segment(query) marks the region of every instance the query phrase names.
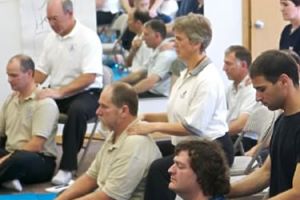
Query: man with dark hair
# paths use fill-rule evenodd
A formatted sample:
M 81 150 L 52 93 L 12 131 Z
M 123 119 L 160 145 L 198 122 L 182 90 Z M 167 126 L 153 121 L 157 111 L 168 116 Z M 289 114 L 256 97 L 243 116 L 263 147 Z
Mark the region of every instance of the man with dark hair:
M 140 97 L 157 96 L 168 96 L 170 88 L 170 67 L 172 63 L 177 57 L 176 52 L 172 49 L 165 49 L 161 47 L 169 41 L 166 38 L 166 27 L 164 23 L 159 20 L 154 19 L 145 23 L 143 33 L 143 38 L 148 47 L 153 49 L 155 51 L 149 57 L 149 58 L 145 65 L 147 69 L 147 77 L 141 80 L 133 86 L 136 91 Z
M 269 195 L 270 199 L 291 200 L 300 199 L 300 140 L 300 100 L 299 77 L 297 64 L 290 54 L 276 50 L 270 50 L 260 54 L 250 67 L 250 75 L 253 85 L 256 90 L 256 99 L 261 102 L 271 110 L 283 109 L 283 113 L 280 115 L 275 123 L 270 145 L 270 154 L 263 166 L 252 173 L 237 183 L 232 184 L 229 196 L 231 197 L 246 196 L 261 191 L 269 185 L 270 187 Z
M 57 200 L 67 200 L 81 197 L 87 199 L 103 199 L 107 200 L 116 199 L 129 199 L 142 200 L 144 195 L 144 179 L 148 172 L 149 167 L 153 160 L 157 159 L 161 156 L 160 152 L 153 139 L 149 136 L 130 136 L 126 133 L 128 127 L 138 122 L 137 116 L 138 108 L 138 98 L 136 93 L 129 84 L 117 82 L 105 87 L 99 99 L 99 107 L 96 112 L 101 122 L 111 133 L 107 138 L 87 172 L 83 175 L 67 190 L 60 195 Z
M 230 188 L 229 177 L 229 168 L 224 153 L 221 148 L 216 142 L 205 140 L 194 141 L 185 141 L 178 144 L 175 148 L 174 164 L 168 170 L 171 176 L 169 186 L 170 189 L 174 191 L 184 200 L 206 200 L 212 197 L 221 196 L 228 193 Z
M 242 46 L 238 45 L 232 45 L 226 49 L 225 54 L 224 61 L 224 65 L 223 69 L 227 75 L 228 79 L 233 81 L 227 90 L 226 96 L 228 112 L 227 117 L 227 123 L 229 128 L 228 132 L 234 141 L 242 131 L 250 115 L 256 104 L 255 95 L 255 91 L 250 81 L 248 74 L 249 67 L 251 63 L 251 54 L 248 49 Z M 246 132 L 243 138 L 243 146 L 245 151 L 247 151 L 256 145 L 258 137 L 257 133 L 251 132 Z
M 35 79 L 36 83 L 43 83 L 49 76 L 49 87 L 39 92 L 39 98 L 49 97 L 55 99 L 61 113 L 67 114 L 68 117 L 63 130 L 63 142 L 62 146 L 63 152 L 58 172 L 52 179 L 52 183 L 56 185 L 67 184 L 72 178 L 72 172 L 77 169 L 77 154 L 80 150 L 82 146 L 87 127 L 87 121 L 95 116 L 95 111 L 97 107 L 97 99 L 101 91 L 103 84 L 102 75 L 103 77 L 102 56 L 102 49 L 100 41 L 95 31 L 93 31 L 82 25 L 73 15 L 73 5 L 71 0 L 49 0 L 47 6 L 47 19 L 53 31 L 47 37 L 44 43 L 44 47 L 40 57 L 35 75 Z
M 37 100 L 37 94 L 39 90 L 34 81 L 34 63 L 31 58 L 25 55 L 16 55 L 10 59 L 7 65 L 7 69 L 8 81 L 14 91 L 6 100 L 1 108 L 0 117 L 0 138 L 1 142 L 0 153 L 0 184 L 5 187 L 21 191 L 22 187 L 21 183 L 36 183 L 50 180 L 53 175 L 56 166 L 55 159 L 57 154 L 55 140 L 55 136 L 57 127 L 58 109 L 54 101 L 48 97 L 41 100 Z
M 145 65 L 145 64 L 149 58 L 149 57 L 152 53 L 153 52 L 151 48 L 149 48 L 143 40 L 143 37 L 144 23 L 150 20 L 150 17 L 148 11 L 135 10 L 133 13 L 129 13 L 128 18 L 128 26 L 129 30 L 135 33 L 136 35 L 133 40 L 132 43 L 128 56 L 125 59 L 125 63 L 126 67 L 130 67 L 130 71 L 134 73 L 130 73 L 127 77 L 122 78 L 121 80 L 130 84 L 134 84 L 146 77 L 147 73 L 147 69 Z

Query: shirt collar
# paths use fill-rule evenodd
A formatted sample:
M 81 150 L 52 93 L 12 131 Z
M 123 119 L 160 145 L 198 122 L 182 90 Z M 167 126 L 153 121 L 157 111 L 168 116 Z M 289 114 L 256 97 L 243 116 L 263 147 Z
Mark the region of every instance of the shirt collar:
M 79 21 L 75 19 L 75 24 L 71 31 L 70 30 L 70 34 L 69 32 L 68 34 L 64 36 L 59 36 L 61 35 L 56 34 L 58 38 L 60 38 L 62 40 L 66 39 L 71 38 L 75 35 L 79 28 L 80 24 L 80 23 Z
M 107 140 L 110 145 L 112 145 L 107 149 L 110 151 L 112 151 L 116 149 L 120 148 L 120 147 L 123 143 L 123 142 L 128 136 L 127 131 L 128 127 L 129 127 L 134 124 L 140 121 L 138 118 L 136 119 L 130 123 L 127 127 L 121 134 L 115 143 L 113 143 L 113 139 L 114 133 L 110 134 L 108 140 Z
M 195 76 L 199 74 L 203 69 L 211 63 L 213 62 L 207 57 L 203 59 L 198 65 L 198 66 L 188 73 L 192 76 Z

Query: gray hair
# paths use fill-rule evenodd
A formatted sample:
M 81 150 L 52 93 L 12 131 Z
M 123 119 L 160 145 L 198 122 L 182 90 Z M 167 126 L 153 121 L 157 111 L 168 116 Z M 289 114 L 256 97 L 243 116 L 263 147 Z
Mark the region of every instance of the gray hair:
M 62 0 L 62 5 L 64 13 L 71 12 L 69 13 L 73 13 L 73 4 L 71 0 Z
M 209 20 L 205 17 L 203 15 L 190 13 L 186 16 L 182 16 L 177 18 L 174 23 L 173 30 L 177 31 L 182 32 L 186 35 L 191 42 L 195 42 L 195 43 L 199 42 L 201 43 L 201 47 L 200 52 L 205 51 L 206 47 L 207 48 L 211 41 L 212 37 L 212 31 L 211 26 Z

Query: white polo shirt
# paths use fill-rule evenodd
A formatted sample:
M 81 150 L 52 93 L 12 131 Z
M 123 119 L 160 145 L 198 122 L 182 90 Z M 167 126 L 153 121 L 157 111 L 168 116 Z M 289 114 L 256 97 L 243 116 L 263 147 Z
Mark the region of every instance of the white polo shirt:
M 117 13 L 121 11 L 121 5 L 120 0 L 103 0 L 105 1 L 101 9 L 100 10 L 104 12 L 111 12 L 113 14 Z
M 159 76 L 160 80 L 154 85 L 154 87 L 149 91 L 155 94 L 160 94 L 165 96 L 169 96 L 171 85 L 171 76 L 170 69 L 173 62 L 177 57 L 175 50 L 166 50 L 160 51 L 160 47 L 166 43 L 169 42 L 169 39 L 164 39 L 166 40 L 162 41 L 160 45 L 156 48 L 146 64 L 147 71 L 147 75 L 150 76 L 151 74 L 155 74 Z
M 218 71 L 208 58 L 207 58 L 199 64 L 194 70 L 188 73 L 187 69 L 181 72 L 180 76 L 174 84 L 169 100 L 167 111 L 168 115 L 168 120 L 171 122 L 181 122 L 184 127 L 191 132 L 195 136 L 172 136 L 172 144 L 177 145 L 180 141 L 192 138 L 205 138 L 210 140 L 214 140 L 225 135 L 228 130 L 228 127 L 226 121 L 226 117 L 227 113 L 225 91 L 223 85 L 223 83 Z
M 237 88 L 235 87 L 233 83 L 229 86 L 227 93 L 227 103 L 228 109 L 227 122 L 228 124 L 233 120 L 237 119 L 240 115 L 244 113 L 249 115 L 253 111 L 254 107 L 256 104 L 256 92 L 252 85 L 253 84 L 247 84 L 246 82 L 249 78 L 249 76 L 247 76 L 238 84 Z M 245 133 L 245 137 L 249 137 L 249 138 L 257 140 L 257 134 L 252 132 Z
M 50 76 L 50 86 L 53 88 L 60 87 L 68 84 L 81 75 L 87 73 L 95 73 L 97 76 L 95 82 L 84 89 L 95 88 L 102 88 L 103 84 L 102 78 L 103 74 L 102 57 L 102 46 L 100 40 L 95 32 L 84 26 L 76 19 L 76 23 L 72 31 L 66 36 L 62 37 L 54 32 L 49 33 L 44 43 L 44 47 L 39 59 L 36 69 L 49 76 Z
M 132 71 L 136 71 L 142 69 L 147 70 L 146 65 L 147 62 L 150 56 L 153 52 L 153 49 L 148 47 L 144 41 L 142 41 L 142 43 L 138 50 L 137 51 L 132 61 L 131 69 Z M 140 36 L 136 35 L 134 39 L 142 39 L 142 36 Z

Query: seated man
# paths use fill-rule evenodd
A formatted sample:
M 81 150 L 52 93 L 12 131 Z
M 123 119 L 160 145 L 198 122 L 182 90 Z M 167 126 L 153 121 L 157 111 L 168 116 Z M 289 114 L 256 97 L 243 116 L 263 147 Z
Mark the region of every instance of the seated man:
M 58 109 L 54 101 L 48 97 L 38 101 L 37 94 L 38 90 L 34 81 L 34 64 L 31 58 L 25 55 L 16 55 L 9 60 L 7 67 L 8 80 L 12 88 L 15 92 L 7 98 L 2 107 L 0 114 L 0 135 L 2 144 L 0 148 L 0 183 L 5 187 L 21 191 L 22 187 L 20 183 L 36 183 L 50 180 L 53 175 L 56 165 L 55 158 L 57 154 L 56 150 L 55 137 L 57 127 Z
M 256 105 L 255 92 L 248 75 L 248 69 L 251 63 L 251 54 L 245 47 L 237 45 L 230 46 L 225 52 L 224 64 L 223 68 L 227 75 L 229 80 L 233 81 L 228 90 L 226 95 L 227 101 L 228 112 L 227 119 L 228 126 L 229 128 L 228 133 L 232 136 L 233 140 L 237 140 L 236 139 L 243 129 L 246 123 L 249 116 Z M 258 137 L 257 138 L 257 133 L 247 132 L 243 138 L 243 142 L 244 150 L 247 151 L 256 145 Z
M 148 61 L 149 57 L 152 53 L 152 49 L 147 46 L 143 39 L 143 35 L 144 23 L 145 23 L 150 20 L 150 17 L 147 11 L 134 10 L 134 12 L 129 14 L 128 17 L 128 26 L 129 30 L 135 33 L 136 33 L 136 35 L 133 40 L 132 43 L 130 50 L 127 57 L 125 59 L 125 63 L 126 67 L 130 67 L 130 71 L 133 71 L 128 76 L 123 78 L 122 81 L 126 82 L 130 84 L 135 84 L 142 79 L 146 77 L 147 73 L 147 69 L 145 65 L 146 62 Z
M 166 27 L 164 23 L 159 20 L 151 20 L 145 23 L 144 33 L 143 37 L 147 46 L 154 49 L 153 54 L 149 58 L 146 64 L 147 72 L 147 77 L 137 83 L 133 86 L 136 91 L 140 97 L 157 96 L 168 96 L 170 89 L 170 69 L 172 62 L 177 58 L 176 52 L 172 49 L 160 48 L 168 42 L 166 38 Z
M 60 195 L 57 200 L 67 200 L 82 197 L 86 199 L 130 199 L 143 200 L 144 180 L 148 172 L 148 169 L 153 160 L 158 159 L 161 155 L 158 148 L 153 140 L 150 136 L 131 136 L 127 135 L 127 127 L 138 122 L 137 116 L 138 102 L 137 94 L 130 85 L 120 82 L 116 82 L 104 88 L 99 100 L 99 107 L 96 112 L 103 125 L 109 129 L 111 133 L 106 140 L 86 174 L 82 175 L 72 186 Z
M 170 189 L 174 191 L 184 200 L 201 200 L 214 199 L 228 193 L 230 188 L 229 177 L 229 168 L 224 153 L 219 145 L 215 142 L 205 140 L 201 141 L 186 141 L 178 144 L 175 148 L 174 164 L 168 170 L 171 176 L 169 186 Z
M 98 105 L 97 100 L 103 85 L 103 70 L 101 57 L 102 53 L 102 49 L 100 41 L 95 31 L 93 31 L 82 25 L 73 15 L 73 4 L 71 0 L 49 0 L 47 4 L 47 19 L 53 31 L 49 33 L 45 41 L 43 49 L 41 53 L 35 74 L 35 79 L 36 83 L 42 83 L 49 77 L 50 87 L 39 92 L 39 98 L 51 97 L 56 101 L 60 112 L 68 115 L 63 131 L 63 141 L 62 146 L 63 152 L 58 173 L 53 177 L 52 182 L 54 185 L 67 184 L 72 178 L 72 172 L 77 169 L 77 154 L 80 150 L 82 146 L 87 127 L 87 121 L 95 116 L 95 111 Z
M 256 90 L 256 99 L 261 102 L 271 110 L 283 109 L 283 113 L 278 118 L 275 123 L 270 144 L 270 154 L 262 166 L 239 181 L 235 182 L 231 186 L 229 197 L 231 198 L 247 196 L 261 191 L 269 186 L 269 198 L 273 200 L 293 200 L 300 199 L 300 147 L 300 112 L 300 93 L 299 84 L 298 65 L 292 56 L 277 50 L 269 50 L 259 55 L 250 67 L 250 75 L 253 85 Z

